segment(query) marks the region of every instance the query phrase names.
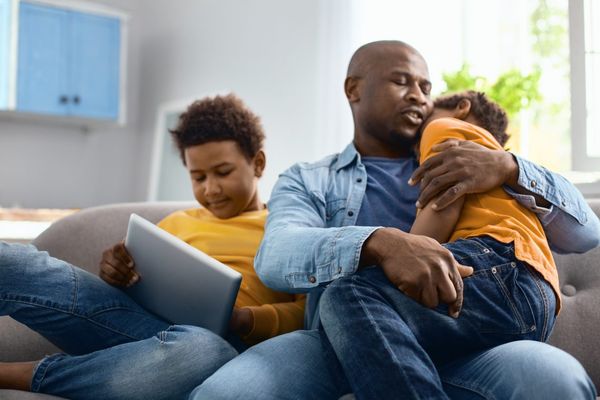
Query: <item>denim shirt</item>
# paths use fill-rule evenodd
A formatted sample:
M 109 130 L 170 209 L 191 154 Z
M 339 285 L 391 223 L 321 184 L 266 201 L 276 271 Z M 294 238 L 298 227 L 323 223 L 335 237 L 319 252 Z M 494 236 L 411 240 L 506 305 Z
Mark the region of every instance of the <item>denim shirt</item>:
M 306 305 L 305 327 L 312 328 L 318 321 L 318 300 L 325 286 L 334 279 L 353 274 L 357 270 L 363 243 L 379 226 L 355 226 L 366 189 L 367 179 L 366 170 L 354 145 L 350 143 L 342 153 L 329 156 L 315 163 L 297 163 L 281 174 L 273 190 L 268 206 L 269 211 L 263 240 L 256 256 L 255 267 L 260 279 L 272 289 L 290 292 L 310 292 Z M 516 200 L 536 213 L 545 229 L 550 246 L 555 251 L 565 253 L 586 251 L 600 244 L 600 222 L 577 189 L 564 178 L 530 162 L 515 156 L 519 167 L 519 185 L 543 197 L 553 205 L 549 208 L 536 207 L 534 196 L 517 194 L 505 188 Z

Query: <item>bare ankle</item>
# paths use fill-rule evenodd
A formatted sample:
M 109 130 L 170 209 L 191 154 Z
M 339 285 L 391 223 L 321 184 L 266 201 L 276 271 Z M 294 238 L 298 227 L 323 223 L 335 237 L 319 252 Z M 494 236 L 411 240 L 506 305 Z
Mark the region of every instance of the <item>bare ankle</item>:
M 33 374 L 33 371 L 38 362 L 34 361 L 35 362 L 16 362 L 4 363 L 0 362 L 0 388 L 5 389 L 11 389 L 27 391 L 31 391 L 31 382 Z

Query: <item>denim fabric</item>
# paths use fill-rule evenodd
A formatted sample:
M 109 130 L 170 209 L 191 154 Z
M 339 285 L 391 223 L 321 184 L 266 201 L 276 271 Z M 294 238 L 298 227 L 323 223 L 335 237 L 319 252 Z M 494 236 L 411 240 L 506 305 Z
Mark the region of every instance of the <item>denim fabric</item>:
M 351 391 L 350 387 L 343 374 L 336 376 L 337 369 L 327 364 L 318 330 L 294 332 L 276 337 L 252 347 L 222 367 L 192 393 L 189 400 L 335 400 Z M 595 399 L 595 389 L 582 366 L 568 353 L 544 343 L 524 340 L 505 344 L 477 353 L 440 367 L 439 372 L 445 393 L 453 400 L 502 400 Z
M 255 267 L 261 279 L 273 289 L 292 292 L 310 292 L 307 301 L 307 327 L 316 327 L 320 290 L 314 290 L 333 280 L 353 274 L 357 268 L 363 243 L 377 227 L 373 226 L 355 226 L 367 185 L 366 170 L 356 149 L 350 143 L 342 153 L 330 156 L 318 162 L 296 164 L 282 174 L 274 187 L 269 204 L 269 215 L 267 219 L 265 235 L 255 261 Z M 551 248 L 563 252 L 581 252 L 593 248 L 600 239 L 600 222 L 578 191 L 565 179 L 519 157 L 515 157 L 519 165 L 519 182 L 523 187 L 533 190 L 554 205 L 549 209 L 536 207 L 534 198 L 509 192 L 518 201 L 538 214 L 546 232 Z
M 436 367 L 465 356 L 516 340 L 546 341 L 553 326 L 555 311 L 555 297 L 551 287 L 526 265 L 515 258 L 513 247 L 484 236 L 445 244 L 460 264 L 474 267 L 473 275 L 464 279 L 464 301 L 461 315 L 456 319 L 449 317 L 445 305 L 430 310 L 409 298 L 392 284 L 378 267 L 371 267 L 358 272 L 354 276 L 337 280 L 328 287 L 322 295 L 320 310 L 322 328 L 327 335 L 322 339 L 326 346 L 331 345 L 358 399 L 447 399 Z
M 35 247 L 0 242 L 0 315 L 8 315 L 38 332 L 66 352 L 45 357 L 36 366 L 32 381 L 32 391 L 79 399 L 185 399 L 194 387 L 237 354 L 234 348 L 225 340 L 205 329 L 189 326 L 172 326 L 144 310 L 120 290 L 109 285 L 96 276 L 39 251 Z

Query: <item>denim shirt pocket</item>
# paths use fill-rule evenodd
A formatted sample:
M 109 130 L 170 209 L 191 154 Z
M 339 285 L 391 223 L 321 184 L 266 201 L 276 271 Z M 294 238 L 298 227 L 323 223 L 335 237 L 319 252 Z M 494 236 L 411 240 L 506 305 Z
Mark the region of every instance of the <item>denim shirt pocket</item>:
M 327 201 L 326 206 L 326 217 L 327 221 L 331 221 L 342 211 L 346 208 L 346 199 L 335 199 L 333 200 Z

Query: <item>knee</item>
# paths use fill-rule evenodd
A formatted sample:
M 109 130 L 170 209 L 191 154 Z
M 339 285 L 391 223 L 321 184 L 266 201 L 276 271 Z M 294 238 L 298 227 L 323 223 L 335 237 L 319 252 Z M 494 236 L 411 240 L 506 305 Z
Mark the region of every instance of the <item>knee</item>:
M 526 391 L 521 398 L 542 399 L 552 398 L 569 399 L 596 399 L 596 391 L 594 385 L 584 368 L 573 356 L 558 348 L 539 342 L 522 341 L 514 343 L 513 350 L 527 356 L 523 360 L 521 356 L 520 368 L 507 368 L 507 378 L 513 383 L 523 381 L 524 376 L 528 380 L 522 385 L 514 385 Z
M 24 267 L 30 264 L 30 260 L 35 253 L 39 253 L 36 248 L 30 245 L 17 244 L 2 242 L 0 242 L 0 272 L 3 282 L 11 282 L 22 277 L 29 270 Z
M 166 359 L 167 364 L 172 363 L 189 371 L 194 371 L 198 376 L 203 375 L 204 380 L 222 366 L 238 355 L 237 351 L 223 338 L 208 330 L 195 326 L 175 325 L 164 331 L 158 333 L 157 337 L 160 341 L 163 355 Z

